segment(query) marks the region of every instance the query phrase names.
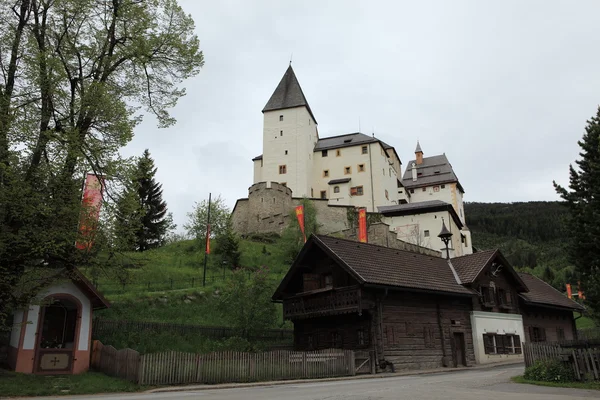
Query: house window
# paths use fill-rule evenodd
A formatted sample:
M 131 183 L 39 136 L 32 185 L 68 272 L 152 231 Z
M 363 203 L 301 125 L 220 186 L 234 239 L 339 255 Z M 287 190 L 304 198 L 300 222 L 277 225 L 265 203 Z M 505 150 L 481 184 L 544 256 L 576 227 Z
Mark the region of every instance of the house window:
M 280 165 L 279 168 L 279 174 L 285 174 L 287 173 L 287 169 L 286 165 Z
M 284 118 L 283 115 L 280 115 L 279 117 L 279 121 L 283 121 Z
M 339 332 L 332 332 L 331 335 L 331 343 L 333 348 L 340 348 L 341 346 L 341 336 Z
M 560 341 L 566 340 L 565 339 L 565 335 L 564 328 L 558 327 L 556 329 L 557 336 L 557 340 Z
M 422 190 L 424 192 L 426 192 L 427 188 L 425 187 L 423 187 Z
M 313 335 L 311 334 L 309 335 L 307 335 L 307 345 L 308 349 L 312 349 L 314 345 L 313 339 Z
M 540 327 L 531 327 L 529 328 L 530 336 L 530 341 L 533 342 L 545 342 L 546 340 L 546 336 L 545 329 Z
M 330 274 L 325 274 L 323 278 L 324 282 L 324 287 L 329 288 L 333 287 L 333 283 L 332 274 L 328 273 Z
M 433 189 L 434 192 L 439 192 L 440 188 L 439 186 L 434 186 Z
M 414 189 L 410 189 L 410 193 L 414 193 Z
M 444 189 L 445 188 L 445 184 L 442 184 L 441 187 L 441 189 Z
M 322 153 L 322 157 L 326 157 L 328 156 L 328 152 L 327 150 L 323 150 Z
M 358 164 L 358 172 L 364 172 L 365 170 L 365 165 L 363 164 Z
M 326 192 L 327 191 L 320 191 L 320 198 L 323 199 L 327 199 Z
M 337 157 L 341 156 L 341 150 L 337 149 L 339 150 L 336 150 L 336 155 Z
M 323 177 L 329 177 L 329 170 L 324 170 L 323 173 Z
M 368 154 L 368 146 L 362 146 L 361 150 L 362 154 Z
M 430 231 L 428 230 L 424 230 L 424 237 L 429 237 L 430 235 Z
M 492 333 L 487 333 L 483 335 L 484 350 L 485 354 L 521 354 L 521 345 L 520 336 L 511 334 L 501 335 L 496 334 Z
M 351 187 L 350 193 L 352 195 L 350 196 L 363 195 L 363 186 L 358 186 L 354 187 Z
M 489 306 L 491 306 L 495 304 L 495 288 L 491 286 L 482 286 L 481 289 L 481 294 L 484 305 Z
M 334 193 L 339 193 L 340 191 L 340 187 L 338 186 L 334 186 L 334 190 L 333 188 Z
M 348 166 L 344 168 L 344 174 L 351 174 L 351 167 Z
M 385 196 L 388 201 L 389 199 L 389 195 L 388 190 L 385 190 Z
M 283 130 L 280 130 L 280 136 L 283 136 Z
M 357 332 L 358 345 L 362 346 L 365 345 L 365 337 L 364 330 L 360 329 Z

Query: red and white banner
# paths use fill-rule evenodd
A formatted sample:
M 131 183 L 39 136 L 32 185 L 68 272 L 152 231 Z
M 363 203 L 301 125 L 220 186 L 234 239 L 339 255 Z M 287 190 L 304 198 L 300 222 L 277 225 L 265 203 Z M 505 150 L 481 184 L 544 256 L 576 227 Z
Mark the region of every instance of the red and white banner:
M 301 231 L 303 235 L 304 241 L 306 244 L 306 239 L 304 221 L 304 210 L 303 205 L 298 205 L 295 209 L 296 214 Z
M 566 287 L 567 293 L 567 297 L 570 299 L 572 299 L 572 291 L 571 284 L 568 284 L 567 282 Z
M 81 250 L 90 249 L 93 244 L 93 238 L 95 234 L 101 208 L 103 195 L 103 189 L 104 183 L 102 178 L 92 173 L 88 173 L 85 180 L 82 201 L 82 210 L 79 223 L 79 232 L 81 236 L 76 243 L 76 247 Z
M 207 224 L 206 241 L 206 245 L 205 252 L 206 254 L 210 254 L 210 224 Z
M 367 228 L 366 213 L 366 209 L 364 208 L 360 208 L 358 214 L 359 238 L 359 242 L 367 243 L 368 239 L 367 238 Z

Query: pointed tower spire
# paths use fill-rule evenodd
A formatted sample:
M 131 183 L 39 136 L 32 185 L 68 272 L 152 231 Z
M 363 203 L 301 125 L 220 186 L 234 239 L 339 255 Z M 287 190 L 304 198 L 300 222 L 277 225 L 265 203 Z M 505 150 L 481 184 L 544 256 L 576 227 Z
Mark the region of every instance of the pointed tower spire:
M 419 165 L 423 163 L 423 152 L 420 145 L 419 141 L 417 141 L 417 144 L 415 152 L 416 158 L 416 164 Z
M 317 122 L 305 97 L 290 62 L 290 64 L 284 75 L 267 103 L 263 109 L 262 112 L 278 110 L 296 107 L 305 106 L 309 112 L 315 123 Z

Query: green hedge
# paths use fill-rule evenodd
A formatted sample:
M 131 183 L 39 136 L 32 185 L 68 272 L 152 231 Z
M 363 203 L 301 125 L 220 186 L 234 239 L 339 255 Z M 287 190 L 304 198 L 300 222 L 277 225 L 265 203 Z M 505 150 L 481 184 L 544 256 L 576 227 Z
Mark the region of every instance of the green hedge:
M 575 376 L 573 370 L 562 362 L 558 360 L 540 360 L 542 361 L 537 361 L 531 366 L 525 369 L 524 378 L 528 380 L 547 382 L 570 382 L 575 381 Z

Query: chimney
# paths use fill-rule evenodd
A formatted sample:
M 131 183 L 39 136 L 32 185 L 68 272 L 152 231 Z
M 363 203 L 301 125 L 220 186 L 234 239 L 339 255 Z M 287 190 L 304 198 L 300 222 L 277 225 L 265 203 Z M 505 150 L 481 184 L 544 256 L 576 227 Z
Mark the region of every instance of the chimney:
M 416 163 L 413 162 L 412 165 L 412 179 L 413 181 L 417 181 L 417 174 Z
M 423 153 L 418 140 L 416 149 L 415 151 L 416 159 L 416 164 L 419 165 L 423 163 Z M 413 179 L 416 180 L 416 178 Z

